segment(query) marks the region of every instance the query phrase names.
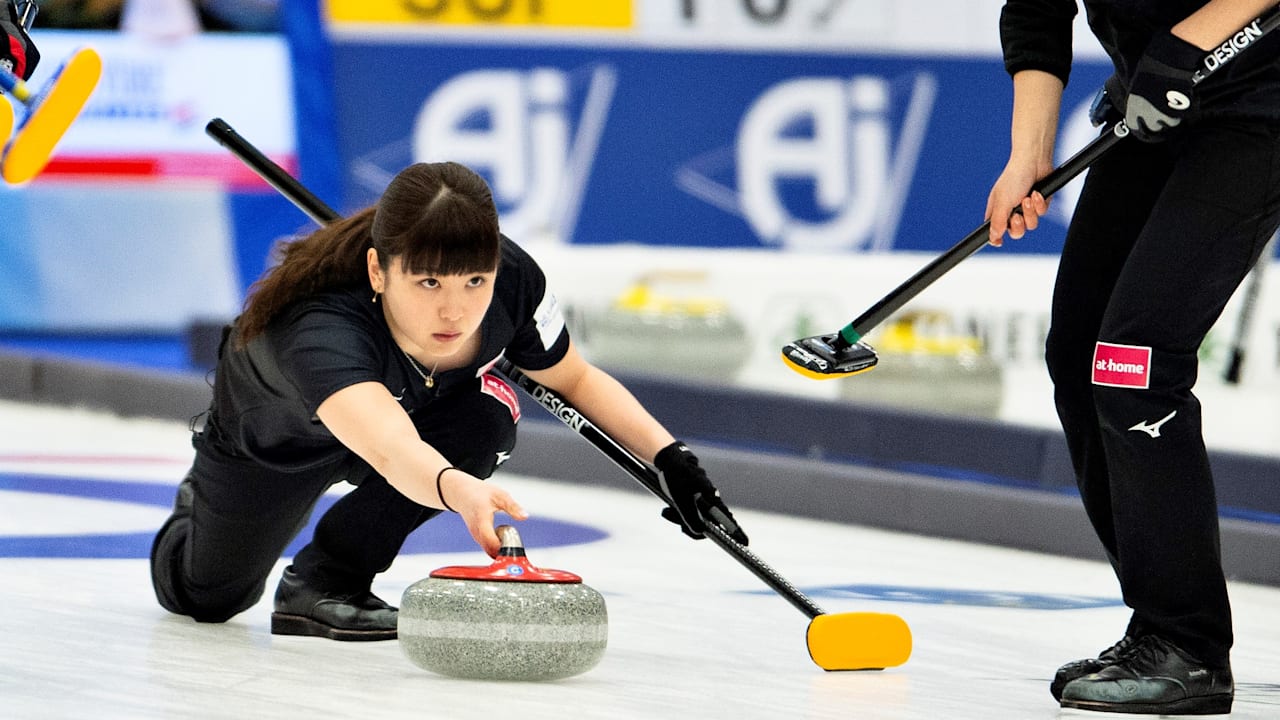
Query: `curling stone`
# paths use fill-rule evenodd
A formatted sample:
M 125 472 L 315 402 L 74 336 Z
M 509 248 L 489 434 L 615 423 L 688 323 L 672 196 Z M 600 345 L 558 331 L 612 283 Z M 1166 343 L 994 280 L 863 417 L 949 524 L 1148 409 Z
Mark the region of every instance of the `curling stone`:
M 411 661 L 426 670 L 448 676 L 468 679 L 536 681 L 561 679 L 579 674 L 595 666 L 604 654 L 607 638 L 607 615 L 603 597 L 575 574 L 559 570 L 537 568 L 529 563 L 517 530 L 504 524 L 496 529 L 503 546 L 490 566 L 447 566 L 433 571 L 430 576 L 409 586 L 403 594 L 398 616 L 398 635 L 401 648 Z

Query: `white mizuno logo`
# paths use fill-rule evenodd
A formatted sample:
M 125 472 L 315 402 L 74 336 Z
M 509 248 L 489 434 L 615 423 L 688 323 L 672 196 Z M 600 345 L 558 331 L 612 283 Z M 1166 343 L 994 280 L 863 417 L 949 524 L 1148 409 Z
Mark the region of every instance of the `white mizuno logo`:
M 501 465 L 507 461 L 512 455 L 508 452 L 500 451 L 496 453 L 497 457 L 496 465 Z
M 1140 422 L 1129 429 L 1131 431 L 1141 431 L 1146 433 L 1153 438 L 1161 437 L 1160 428 L 1164 424 L 1173 418 L 1178 412 L 1175 410 L 1160 420 L 1151 424 L 1147 424 L 1145 420 Z

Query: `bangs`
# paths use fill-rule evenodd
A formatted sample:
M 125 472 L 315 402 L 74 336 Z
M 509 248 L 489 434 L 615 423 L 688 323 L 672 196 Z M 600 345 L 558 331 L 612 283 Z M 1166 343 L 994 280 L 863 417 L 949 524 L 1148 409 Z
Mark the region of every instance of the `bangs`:
M 431 275 L 456 275 L 491 272 L 496 270 L 500 259 L 498 232 L 487 233 L 476 228 L 455 228 L 427 227 L 420 230 L 424 234 L 407 242 L 405 252 L 401 255 L 404 269 L 414 274 Z
M 491 206 L 476 203 L 465 195 L 446 188 L 440 189 L 427 205 L 420 209 L 409 226 L 395 236 L 383 238 L 380 249 L 391 255 L 400 257 L 404 270 L 415 274 L 436 275 L 455 275 L 496 271 L 500 256 L 498 219 Z

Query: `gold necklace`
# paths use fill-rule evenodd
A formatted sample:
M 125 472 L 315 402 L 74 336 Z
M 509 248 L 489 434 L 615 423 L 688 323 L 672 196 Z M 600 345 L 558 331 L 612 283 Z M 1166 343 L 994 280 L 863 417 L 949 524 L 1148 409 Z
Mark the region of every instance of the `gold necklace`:
M 434 376 L 438 367 L 439 361 L 433 367 L 430 374 L 425 373 L 423 368 L 419 364 L 408 352 L 402 349 L 402 352 L 411 364 L 411 366 L 423 380 L 424 384 L 427 389 L 432 389 L 435 384 L 435 380 Z

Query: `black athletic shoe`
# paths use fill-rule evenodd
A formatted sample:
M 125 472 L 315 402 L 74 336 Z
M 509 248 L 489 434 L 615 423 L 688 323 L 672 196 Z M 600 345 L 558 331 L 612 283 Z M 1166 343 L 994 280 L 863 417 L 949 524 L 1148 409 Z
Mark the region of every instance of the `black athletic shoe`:
M 1125 635 L 1122 639 L 1102 652 L 1095 658 L 1082 659 L 1065 664 L 1056 671 L 1055 676 L 1050 685 L 1050 691 L 1055 701 L 1061 701 L 1063 688 L 1071 681 L 1099 671 L 1108 666 L 1115 663 L 1126 648 L 1130 647 L 1134 640 L 1129 635 Z
M 275 594 L 271 628 L 272 634 L 314 636 L 343 641 L 371 641 L 397 639 L 398 611 L 369 591 L 341 594 L 326 594 L 308 586 L 288 567 L 285 571 Z
M 1210 668 L 1163 638 L 1148 634 L 1138 639 L 1124 651 L 1116 662 L 1095 673 L 1077 679 L 1064 686 L 1061 707 L 1107 712 L 1176 715 L 1230 714 L 1234 692 L 1231 668 Z

